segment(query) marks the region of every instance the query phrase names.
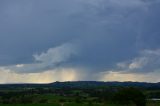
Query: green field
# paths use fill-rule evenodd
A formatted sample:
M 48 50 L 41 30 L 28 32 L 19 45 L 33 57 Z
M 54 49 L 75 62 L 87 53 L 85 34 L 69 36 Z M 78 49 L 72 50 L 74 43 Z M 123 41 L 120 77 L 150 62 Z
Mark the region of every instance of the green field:
M 66 103 L 68 102 L 64 103 L 56 102 L 58 103 L 47 103 L 41 104 L 37 103 L 33 104 L 34 103 L 30 104 L 0 104 L 0 106 L 14 106 L 12 105 L 17 106 L 137 106 L 135 105 L 120 105 L 116 104 L 104 103 L 86 103 L 88 102 L 84 103 L 76 103 L 72 102 L 68 103 L 70 102 Z M 146 106 L 160 106 L 160 100 L 159 102 L 157 101 L 158 102 L 154 101 L 148 101 Z M 56 99 L 59 99 L 59 97 L 56 97 Z M 51 100 L 51 95 L 50 98 Z
M 85 86 L 82 84 L 77 83 L 78 87 L 70 86 L 69 87 L 67 82 L 67 86 L 62 85 L 60 86 L 52 87 L 54 86 L 38 85 L 1 85 L 0 90 L 0 106 L 160 106 L 160 101 L 151 101 L 153 97 L 154 98 L 160 98 L 160 92 L 159 88 L 154 89 L 152 88 L 138 87 L 134 87 L 114 86 L 88 86 L 88 82 Z
M 50 104 L 0 104 L 0 106 L 14 106 L 12 105 L 17 106 L 123 106 L 125 105 L 121 105 L 109 104 L 90 104 L 84 103 L 84 104 L 70 103 L 61 104 L 57 103 L 54 103 Z M 158 103 L 159 102 L 155 102 L 153 103 L 148 103 L 147 106 L 160 106 L 160 102 Z M 136 106 L 134 105 L 126 105 L 129 106 Z

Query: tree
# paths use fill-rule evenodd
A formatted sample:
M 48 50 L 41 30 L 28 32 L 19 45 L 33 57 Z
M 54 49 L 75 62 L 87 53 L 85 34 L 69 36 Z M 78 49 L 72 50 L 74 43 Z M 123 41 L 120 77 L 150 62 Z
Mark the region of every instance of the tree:
M 132 103 L 136 104 L 136 106 L 146 106 L 146 98 L 144 94 L 139 90 L 135 88 L 125 88 L 121 90 L 120 90 L 114 95 L 114 99 L 117 103 L 122 104 L 126 104 L 124 105 Z

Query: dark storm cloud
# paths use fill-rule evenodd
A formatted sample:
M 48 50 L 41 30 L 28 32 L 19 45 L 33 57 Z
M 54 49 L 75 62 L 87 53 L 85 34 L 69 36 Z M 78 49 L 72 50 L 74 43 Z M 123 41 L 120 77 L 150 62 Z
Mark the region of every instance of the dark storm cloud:
M 75 35 L 75 33 L 73 29 L 72 28 L 72 23 L 67 21 L 68 15 L 74 11 L 75 10 L 71 10 L 75 7 L 73 6 L 68 2 L 66 4 L 64 0 L 62 4 L 61 5 L 60 1 L 53 1 L 49 0 L 48 2 L 40 1 L 22 1 L 16 0 L 18 1 L 6 1 L 2 2 L 1 13 L 1 18 L 0 23 L 1 21 L 0 29 L 1 27 L 0 34 L 1 38 L 0 41 L 1 61 L 1 65 L 5 64 L 7 65 L 21 63 L 32 62 L 32 55 L 35 53 L 45 51 L 52 47 L 59 45 L 60 45 L 65 42 L 67 42 L 73 39 Z
M 10 69 L 16 71 L 16 70 L 24 72 L 35 72 L 44 71 L 51 68 L 55 68 L 57 65 L 61 67 L 73 67 L 84 68 L 95 71 L 104 71 L 113 68 L 117 63 L 125 61 L 136 58 L 140 50 L 147 49 L 151 50 L 160 48 L 159 40 L 160 40 L 159 34 L 160 34 L 159 28 L 160 24 L 159 17 L 160 17 L 159 12 L 160 4 L 158 0 L 153 1 L 147 0 L 122 0 L 121 2 L 118 0 L 61 0 L 49 0 L 45 1 L 41 0 L 30 0 L 26 1 L 22 0 L 11 1 L 6 1 L 2 0 L 0 8 L 0 52 L 0 65 L 2 66 L 7 65 L 11 66 Z M 64 58 L 68 60 L 56 63 L 58 62 L 49 61 L 49 65 L 46 65 L 47 61 L 40 61 L 41 64 L 37 63 L 36 59 L 33 55 L 37 54 L 38 57 L 45 53 L 47 57 L 46 58 L 54 57 L 58 56 L 53 53 L 55 55 L 47 55 L 48 51 L 56 48 L 67 43 L 76 46 L 76 50 L 74 49 L 73 51 L 79 51 L 75 56 L 70 56 L 73 52 L 69 52 L 69 56 L 67 58 Z M 25 70 L 21 69 L 17 69 L 16 64 L 26 64 Z M 60 52 L 66 52 L 65 49 Z M 59 56 L 64 56 L 64 54 Z

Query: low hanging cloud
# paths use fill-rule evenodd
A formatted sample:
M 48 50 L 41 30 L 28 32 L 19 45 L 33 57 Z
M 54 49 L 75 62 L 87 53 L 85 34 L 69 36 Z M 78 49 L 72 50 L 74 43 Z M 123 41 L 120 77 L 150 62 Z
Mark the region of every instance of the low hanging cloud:
M 66 61 L 74 55 L 77 53 L 75 52 L 77 52 L 75 47 L 71 44 L 64 44 L 62 45 L 54 48 L 50 48 L 45 54 L 45 52 L 40 54 L 41 55 L 34 55 L 35 60 L 39 62 L 45 63 L 49 65 L 52 64 L 56 64 L 61 63 Z
M 109 70 L 102 72 L 98 73 L 97 77 L 97 80 L 104 81 L 133 81 L 154 82 L 158 82 L 160 81 L 159 74 L 160 76 L 159 70 L 160 72 L 160 49 L 155 49 L 157 50 L 145 50 L 141 51 L 137 57 L 135 57 L 132 59 L 125 61 L 117 63 L 115 67 Z
M 58 46 L 59 47 L 51 48 L 46 52 L 40 53 L 42 54 L 37 54 L 33 55 L 33 56 L 35 60 L 35 62 L 31 64 L 19 64 L 12 66 L 8 66 L 4 67 L 5 69 L 10 70 L 17 73 L 36 73 L 45 71 L 58 68 L 62 63 L 63 65 L 63 62 L 66 62 L 71 58 L 77 54 L 76 48 L 71 44 L 65 44 Z
M 118 69 L 124 72 L 133 73 L 142 73 L 142 74 L 146 73 L 150 73 L 156 71 L 160 71 L 160 49 L 156 49 L 158 50 L 144 50 L 140 52 L 139 56 L 134 58 L 134 59 L 126 61 L 127 62 L 121 62 L 117 64 Z

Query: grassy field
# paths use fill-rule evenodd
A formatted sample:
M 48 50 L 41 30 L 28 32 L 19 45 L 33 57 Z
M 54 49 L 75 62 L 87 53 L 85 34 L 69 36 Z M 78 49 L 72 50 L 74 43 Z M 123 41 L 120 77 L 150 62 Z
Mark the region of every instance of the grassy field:
M 122 106 L 122 105 L 108 104 L 95 104 L 81 103 L 63 103 L 65 104 L 57 103 L 53 103 L 49 104 L 0 104 L 0 106 L 14 106 L 12 105 L 17 106 Z M 147 103 L 147 105 L 145 106 L 160 106 L 160 102 L 151 102 Z M 136 106 L 134 105 L 126 105 L 129 106 Z
M 68 104 L 14 104 L 14 106 L 121 106 L 119 105 L 107 104 L 103 105 L 105 104 L 93 104 L 95 105 L 91 104 L 93 105 L 87 104 L 80 104 L 74 103 L 70 103 Z M 0 106 L 13 106 L 13 104 L 3 104 L 1 105 Z M 154 105 L 153 104 L 153 106 L 154 106 Z
M 96 103 L 98 102 L 93 101 L 91 97 L 85 98 L 87 99 L 80 101 L 82 102 L 77 103 L 75 102 L 75 98 L 71 97 L 61 96 L 50 94 L 46 94 L 42 95 L 32 95 L 32 97 L 39 99 L 37 98 L 46 99 L 47 101 L 47 103 L 38 103 L 38 102 L 27 104 L 15 104 L 17 103 L 13 104 L 15 103 L 11 104 L 0 104 L 0 106 L 14 106 L 12 105 L 17 106 L 123 106 L 125 105 L 120 105 L 105 103 L 106 102 L 100 103 Z M 147 101 L 147 105 L 145 106 L 160 106 L 160 101 Z M 134 105 L 126 105 L 129 106 L 136 106 Z M 62 102 L 61 100 L 66 100 Z M 91 100 L 91 102 L 88 101 Z

